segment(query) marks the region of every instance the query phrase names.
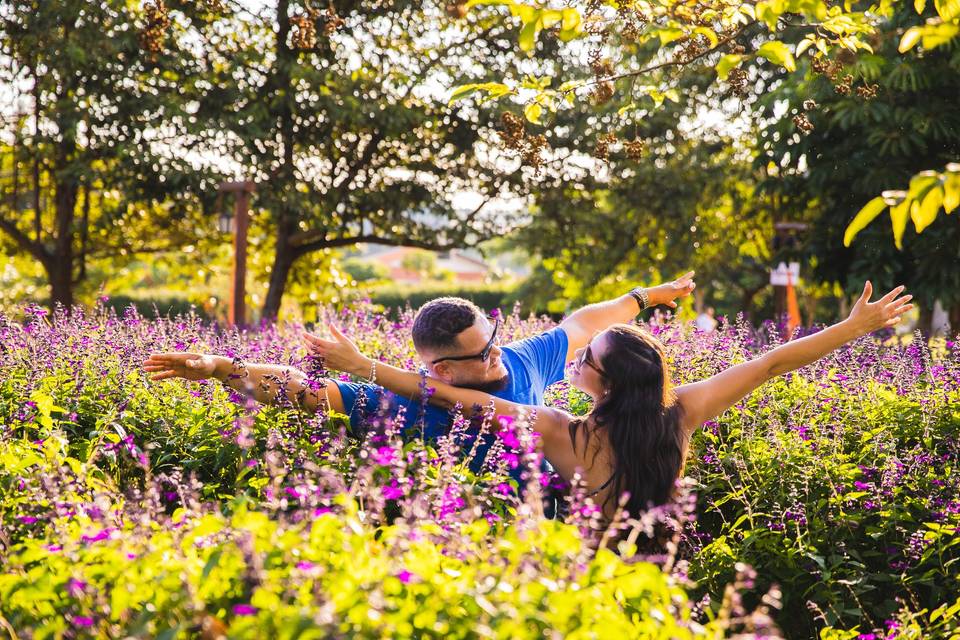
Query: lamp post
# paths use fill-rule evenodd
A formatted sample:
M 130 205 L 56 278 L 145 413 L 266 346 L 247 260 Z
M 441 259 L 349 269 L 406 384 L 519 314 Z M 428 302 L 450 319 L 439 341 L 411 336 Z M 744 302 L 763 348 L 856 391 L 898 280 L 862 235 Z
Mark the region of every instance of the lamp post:
M 225 209 L 218 215 L 218 227 L 221 232 L 228 233 L 232 231 L 234 235 L 234 243 L 232 281 L 228 321 L 233 326 L 244 326 L 246 322 L 245 295 L 246 262 L 247 254 L 247 234 L 249 222 L 249 209 L 250 195 L 255 191 L 255 184 L 251 181 L 222 182 L 217 190 L 220 194 L 235 193 L 234 212 L 232 216 Z

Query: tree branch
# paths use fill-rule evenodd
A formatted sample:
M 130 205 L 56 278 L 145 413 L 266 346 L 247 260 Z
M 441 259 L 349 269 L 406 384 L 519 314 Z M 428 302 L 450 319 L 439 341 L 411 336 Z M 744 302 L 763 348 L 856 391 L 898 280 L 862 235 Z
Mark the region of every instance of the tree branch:
M 16 224 L 0 216 L 0 228 L 4 231 L 23 249 L 27 251 L 42 263 L 46 263 L 50 258 L 48 253 L 41 243 L 32 240 L 16 226 Z
M 747 29 L 757 23 L 757 21 L 751 21 L 743 26 L 733 33 L 718 41 L 716 45 L 686 60 L 675 59 L 656 64 L 637 70 L 594 79 L 584 83 L 570 90 L 569 91 L 606 82 L 612 82 L 621 79 L 643 75 L 656 70 L 672 66 L 682 66 L 688 64 L 717 51 L 740 35 Z

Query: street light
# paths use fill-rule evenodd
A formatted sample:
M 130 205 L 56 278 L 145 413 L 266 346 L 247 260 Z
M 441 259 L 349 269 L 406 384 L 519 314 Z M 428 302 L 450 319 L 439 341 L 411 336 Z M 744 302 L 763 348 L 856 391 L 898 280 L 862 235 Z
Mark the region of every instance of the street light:
M 247 234 L 249 222 L 249 207 L 250 195 L 255 191 L 255 184 L 251 181 L 222 182 L 218 189 L 221 198 L 224 193 L 236 193 L 233 216 L 223 207 L 218 215 L 218 228 L 222 233 L 234 233 L 233 271 L 228 322 L 234 326 L 244 326 L 246 321 L 245 302 L 245 287 L 247 244 Z

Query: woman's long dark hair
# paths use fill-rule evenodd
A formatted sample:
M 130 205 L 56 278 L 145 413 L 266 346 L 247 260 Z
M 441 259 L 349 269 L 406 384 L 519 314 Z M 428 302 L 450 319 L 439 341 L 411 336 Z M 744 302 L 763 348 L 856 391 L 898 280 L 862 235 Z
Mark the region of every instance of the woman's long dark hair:
M 613 472 L 608 497 L 604 504 L 612 499 L 616 503 L 624 492 L 630 493 L 626 508 L 632 515 L 670 501 L 674 494 L 677 478 L 681 475 L 687 450 L 687 438 L 681 426 L 681 410 L 670 387 L 663 350 L 660 342 L 638 327 L 630 325 L 615 325 L 607 331 L 608 347 L 599 361 L 608 390 L 585 419 L 574 421 L 570 426 L 570 437 L 576 450 L 577 432 L 583 429 L 585 450 L 593 432 L 605 432 L 613 457 Z

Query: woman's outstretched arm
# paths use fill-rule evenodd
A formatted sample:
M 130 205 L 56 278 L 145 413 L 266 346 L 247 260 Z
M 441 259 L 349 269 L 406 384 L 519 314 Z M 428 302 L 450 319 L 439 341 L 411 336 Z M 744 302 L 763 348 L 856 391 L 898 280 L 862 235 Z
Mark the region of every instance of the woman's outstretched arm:
M 730 368 L 706 380 L 681 386 L 676 389 L 677 397 L 684 411 L 683 423 L 689 434 L 706 421 L 722 413 L 766 381 L 814 362 L 847 343 L 878 329 L 895 325 L 903 314 L 912 309 L 911 295 L 897 297 L 904 290 L 903 286 L 897 287 L 875 302 L 871 303 L 872 285 L 867 280 L 862 294 L 853 308 L 848 318 L 817 333 L 782 345 L 757 358 Z
M 571 416 L 562 411 L 546 407 L 537 407 L 511 402 L 481 391 L 452 386 L 436 379 L 427 377 L 425 387 L 432 390 L 429 403 L 450 410 L 460 403 L 466 416 L 472 414 L 475 406 L 483 410 L 492 405 L 496 416 L 529 417 L 536 411 L 536 417 L 530 424 L 541 436 L 541 445 L 544 455 L 556 466 L 556 461 L 565 461 L 571 453 L 570 439 L 566 432 Z M 322 358 L 327 369 L 344 372 L 370 380 L 401 396 L 413 399 L 421 398 L 425 380 L 420 374 L 404 370 L 367 357 L 345 336 L 334 325 L 329 326 L 334 339 L 326 340 L 305 332 L 304 337 L 308 350 L 313 354 Z
M 153 353 L 143 364 L 143 370 L 148 373 L 153 381 L 175 378 L 190 380 L 218 379 L 226 385 L 264 404 L 280 404 L 286 402 L 308 411 L 326 411 L 330 409 L 343 414 L 345 409 L 338 386 L 331 380 L 322 380 L 323 388 L 317 390 L 309 383 L 307 373 L 293 367 L 281 365 L 254 363 L 244 363 L 224 356 L 183 352 Z M 280 390 L 287 392 L 285 399 Z

